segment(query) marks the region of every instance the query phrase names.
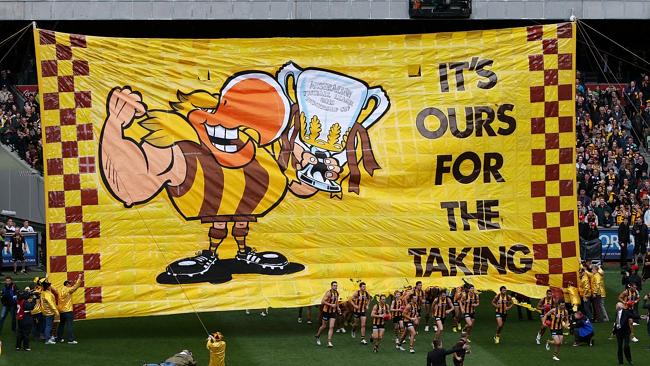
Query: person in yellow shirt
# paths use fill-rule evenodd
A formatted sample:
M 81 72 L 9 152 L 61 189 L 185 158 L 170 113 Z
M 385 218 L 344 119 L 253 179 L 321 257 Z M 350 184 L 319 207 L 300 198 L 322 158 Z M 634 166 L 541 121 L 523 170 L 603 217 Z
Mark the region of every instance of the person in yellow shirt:
M 208 366 L 225 366 L 225 358 L 226 344 L 223 336 L 220 332 L 216 332 L 211 334 L 208 338 L 206 346 L 210 353 L 210 358 Z
M 78 344 L 74 337 L 73 326 L 73 320 L 74 316 L 73 312 L 72 295 L 81 285 L 81 275 L 79 275 L 73 285 L 69 280 L 64 281 L 64 287 L 59 291 L 58 304 L 58 309 L 60 313 L 60 321 L 57 333 L 57 338 L 60 342 L 64 342 L 64 329 L 68 327 L 68 333 L 67 344 Z
M 604 305 L 604 300 L 606 296 L 606 290 L 605 285 L 604 272 L 600 266 L 601 265 L 592 265 L 592 282 L 594 309 L 596 314 L 595 319 L 600 321 L 609 322 L 609 318 L 606 309 Z
M 592 279 L 592 275 L 590 271 L 585 269 L 585 267 L 581 267 L 579 273 L 579 290 L 582 301 L 583 311 L 585 315 L 589 320 L 593 319 L 592 310 L 592 300 L 593 294 Z
M 51 284 L 45 279 L 42 283 L 42 289 L 40 299 L 41 307 L 41 311 L 43 315 L 45 327 L 44 330 L 45 344 L 51 345 L 52 344 L 56 344 L 55 339 L 52 335 L 52 330 L 54 322 L 54 318 L 59 315 L 59 311 L 57 307 L 56 300 L 51 288 Z

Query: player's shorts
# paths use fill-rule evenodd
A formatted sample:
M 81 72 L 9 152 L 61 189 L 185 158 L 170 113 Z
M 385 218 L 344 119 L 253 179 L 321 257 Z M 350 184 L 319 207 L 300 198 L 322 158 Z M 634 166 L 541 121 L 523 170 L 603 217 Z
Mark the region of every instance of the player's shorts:
M 394 324 L 398 324 L 402 319 L 402 316 L 394 316 L 393 315 L 392 320 Z
M 324 321 L 328 321 L 331 319 L 336 319 L 337 315 L 337 313 L 335 312 L 323 312 L 322 317 Z
M 551 335 L 554 336 L 563 336 L 563 330 L 551 330 Z
M 364 312 L 354 312 L 353 314 L 354 318 L 357 318 L 366 317 L 366 313 Z
M 539 317 L 541 319 L 543 319 L 545 315 L 546 314 L 540 314 Z
M 460 307 L 459 302 L 452 302 L 453 306 L 455 307 L 459 307 L 459 305 Z
M 436 322 L 439 321 L 442 323 L 444 323 L 445 318 L 443 317 L 444 318 L 438 317 L 434 317 L 434 319 Z
M 413 328 L 414 326 L 413 322 L 411 319 L 410 321 L 406 321 L 406 323 L 404 325 L 405 328 Z
M 507 318 L 507 313 L 499 313 L 497 312 L 495 316 L 497 317 L 495 318 L 501 318 L 504 322 Z
M 464 313 L 463 316 L 463 318 L 469 318 L 473 320 L 474 318 L 475 320 L 475 313 Z
M 372 327 L 373 331 L 375 330 L 384 329 L 385 327 L 385 325 L 373 325 Z

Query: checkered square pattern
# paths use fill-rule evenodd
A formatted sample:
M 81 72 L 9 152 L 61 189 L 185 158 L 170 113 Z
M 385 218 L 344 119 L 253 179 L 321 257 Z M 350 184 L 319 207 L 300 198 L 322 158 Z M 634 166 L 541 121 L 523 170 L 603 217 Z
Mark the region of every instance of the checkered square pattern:
M 532 212 L 532 228 L 544 232 L 545 242 L 533 244 L 534 259 L 543 273 L 548 267 L 548 274 L 536 274 L 537 285 L 564 287 L 577 284 L 577 274 L 564 267 L 573 259 L 578 260 L 577 242 L 563 236 L 565 228 L 575 227 L 575 192 L 574 181 L 575 173 L 574 154 L 575 140 L 573 107 L 562 103 L 572 103 L 574 96 L 574 67 L 573 50 L 565 49 L 569 44 L 562 39 L 572 38 L 574 30 L 571 22 L 557 25 L 540 25 L 527 27 L 527 41 L 535 45 L 537 53 L 529 55 L 529 72 L 539 75 L 534 80 L 540 80 L 540 85 L 531 85 L 530 90 L 530 101 L 533 106 L 532 110 L 539 111 L 531 120 L 531 133 L 533 137 L 531 151 L 531 168 L 540 172 L 539 176 L 545 179 L 531 182 L 531 197 L 540 211 Z M 570 176 L 562 175 L 567 171 L 571 172 Z
M 101 237 L 100 223 L 84 216 L 86 207 L 98 204 L 98 187 L 94 184 L 82 183 L 81 175 L 96 173 L 96 156 L 87 154 L 83 148 L 85 143 L 92 142 L 95 138 L 92 124 L 82 120 L 80 116 L 87 115 L 92 105 L 92 95 L 90 91 L 81 89 L 83 78 L 89 76 L 91 71 L 88 62 L 79 57 L 86 46 L 86 36 L 60 34 L 45 30 L 39 30 L 39 40 L 41 47 L 46 47 L 54 59 L 40 61 L 40 68 L 43 84 L 43 109 L 48 115 L 57 117 L 45 121 L 45 148 L 48 152 L 46 164 L 46 173 L 50 176 L 59 176 L 60 184 L 49 184 L 47 195 L 48 209 L 61 209 L 60 220 L 48 220 L 48 247 L 57 248 L 48 260 L 48 273 L 57 278 L 73 280 L 82 275 L 82 296 L 77 297 L 74 306 L 75 318 L 82 319 L 86 317 L 86 303 L 102 303 L 102 287 L 91 283 L 83 275 L 90 271 L 101 270 L 102 259 L 100 254 L 84 249 L 89 240 Z M 52 152 L 59 152 L 53 156 Z

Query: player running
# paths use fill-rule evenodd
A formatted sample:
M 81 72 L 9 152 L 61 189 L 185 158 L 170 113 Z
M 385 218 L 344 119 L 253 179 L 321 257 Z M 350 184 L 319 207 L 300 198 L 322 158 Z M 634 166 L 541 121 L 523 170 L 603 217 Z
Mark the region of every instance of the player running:
M 459 306 L 462 314 L 462 318 L 466 321 L 466 325 L 463 332 L 467 334 L 467 342 L 471 342 L 469 339 L 474 325 L 475 319 L 475 313 L 480 303 L 478 294 L 475 291 L 474 285 L 469 284 L 466 291 L 461 298 L 459 302 Z
M 444 327 L 443 329 L 444 320 L 448 315 L 454 311 L 454 308 L 451 299 L 447 295 L 446 291 L 442 290 L 432 304 L 432 315 L 433 315 L 436 328 L 436 331 L 434 336 L 434 340 L 438 340 L 442 343 L 441 337 Z
M 378 352 L 381 341 L 383 338 L 385 330 L 385 322 L 390 319 L 391 315 L 389 311 L 388 305 L 386 303 L 386 296 L 382 294 L 379 299 L 379 303 L 375 304 L 371 312 L 372 324 L 372 332 L 373 352 L 377 353 Z
M 423 290 L 423 286 L 421 281 L 416 281 L 416 287 L 412 290 L 415 297 L 415 300 L 417 315 L 413 320 L 416 333 L 417 333 L 419 327 L 420 321 L 422 315 L 425 302 L 425 291 Z
M 633 312 L 635 316 L 638 316 L 638 305 L 637 305 L 640 300 L 640 295 L 636 283 L 630 283 L 624 291 L 619 294 L 618 300 L 624 304 L 625 308 Z M 638 342 L 638 338 L 635 337 L 634 328 L 634 321 L 631 317 L 629 320 L 631 333 L 630 336 L 630 340 L 635 343 Z
M 370 302 L 371 296 L 366 290 L 366 286 L 365 282 L 361 282 L 359 286 L 359 290 L 355 291 L 353 295 L 351 300 L 351 304 L 353 308 L 353 313 L 354 321 L 351 333 L 352 338 L 356 338 L 356 330 L 359 326 L 360 322 L 361 330 L 361 344 L 365 345 L 369 344 L 368 343 L 365 338 L 366 328 L 366 321 L 367 319 L 366 314 L 368 306 Z
M 568 328 L 569 315 L 564 302 L 560 302 L 558 307 L 552 309 L 544 315 L 543 322 L 550 330 L 552 337 L 552 339 L 546 341 L 546 350 L 550 350 L 551 343 L 554 345 L 554 351 L 552 359 L 559 362 L 559 353 L 561 345 L 563 341 L 563 329 Z
M 552 296 L 552 292 L 550 289 L 546 291 L 546 296 L 539 301 L 536 308 L 540 311 L 540 319 L 542 320 L 546 314 L 552 309 L 555 302 Z M 544 334 L 547 327 L 543 321 L 541 327 L 536 336 L 536 344 L 541 344 L 541 339 Z
M 507 312 L 513 305 L 512 297 L 507 293 L 507 289 L 504 285 L 500 287 L 500 292 L 495 296 L 491 302 L 496 311 L 496 322 L 497 324 L 496 333 L 493 339 L 495 344 L 500 344 L 500 335 L 502 331 L 506 321 L 507 317 Z
M 333 348 L 332 338 L 337 315 L 341 313 L 339 305 L 339 294 L 337 290 L 337 281 L 331 281 L 331 288 L 325 293 L 321 302 L 322 306 L 322 323 L 315 336 L 317 345 L 321 346 L 320 335 L 329 325 L 328 334 L 328 347 Z
M 394 325 L 395 341 L 396 345 L 399 345 L 399 341 L 404 331 L 404 324 L 402 318 L 402 313 L 406 304 L 402 298 L 402 291 L 396 290 L 394 294 L 394 298 L 392 302 L 390 307 L 393 324 Z
M 404 324 L 405 330 L 399 342 L 396 346 L 396 348 L 402 351 L 406 350 L 401 346 L 405 341 L 408 332 L 409 338 L 409 353 L 415 353 L 414 346 L 416 334 L 416 331 L 414 322 L 417 318 L 417 303 L 416 296 L 412 293 L 409 290 L 406 294 L 407 303 L 404 308 L 402 312 L 402 317 Z
M 452 328 L 453 332 L 457 332 L 462 330 L 461 321 L 461 314 L 462 312 L 460 308 L 460 300 L 464 294 L 465 290 L 464 286 L 458 286 L 452 290 L 451 295 L 454 311 L 454 315 L 452 324 Z
M 431 315 L 431 305 L 437 296 L 439 288 L 436 286 L 429 286 L 425 291 L 424 317 L 424 321 L 425 325 L 424 331 L 427 332 L 429 331 L 429 322 Z

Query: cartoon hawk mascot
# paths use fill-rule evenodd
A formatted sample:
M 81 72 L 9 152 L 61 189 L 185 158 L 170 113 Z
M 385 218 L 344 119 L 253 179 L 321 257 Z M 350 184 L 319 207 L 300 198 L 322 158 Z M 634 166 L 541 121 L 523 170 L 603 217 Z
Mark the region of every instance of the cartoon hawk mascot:
M 334 157 L 321 161 L 298 144 L 291 143 L 289 136 L 293 131 L 290 121 L 297 118 L 297 106 L 292 107 L 288 98 L 277 81 L 271 75 L 261 72 L 245 72 L 233 76 L 225 82 L 219 95 L 200 90 L 185 94 L 178 90 L 177 101 L 170 102 L 171 110 L 148 110 L 140 93 L 128 87 L 112 89 L 107 98 L 107 116 L 101 133 L 100 146 L 101 175 L 110 193 L 127 207 L 143 204 L 165 191 L 176 210 L 187 220 L 198 220 L 211 226 L 208 234 L 210 241 L 209 248 L 200 252 L 196 256 L 175 261 L 158 278 L 159 283 L 225 282 L 230 280 L 233 273 L 284 274 L 302 270 L 302 265 L 290 263 L 283 254 L 271 251 L 258 252 L 246 243 L 250 224 L 273 209 L 289 191 L 300 197 L 309 197 L 318 192 L 316 188 L 287 177 L 286 170 L 289 163 L 299 168 L 325 164 L 325 178 L 337 181 L 343 169 Z M 217 254 L 219 246 L 230 233 L 239 247 L 235 259 L 221 260 Z M 124 132 L 135 120 L 150 132 L 139 141 L 126 137 Z M 364 169 L 371 174 L 379 167 L 372 157 L 364 160 Z

